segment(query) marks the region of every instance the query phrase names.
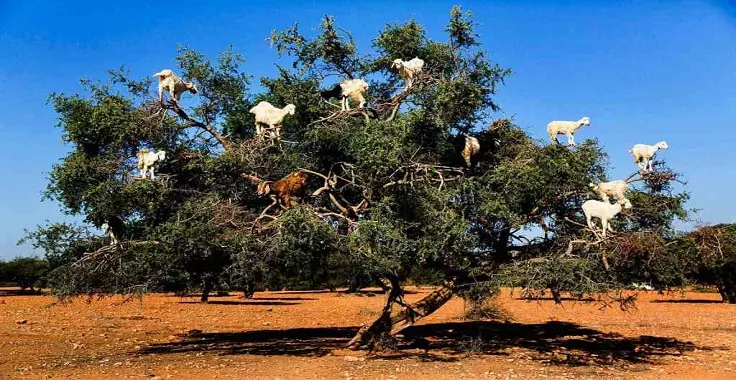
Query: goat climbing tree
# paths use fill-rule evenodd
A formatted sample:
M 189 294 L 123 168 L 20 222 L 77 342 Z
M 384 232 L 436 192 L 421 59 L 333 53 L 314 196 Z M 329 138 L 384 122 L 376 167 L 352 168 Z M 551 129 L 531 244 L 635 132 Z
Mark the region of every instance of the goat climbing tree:
M 58 201 L 66 212 L 84 217 L 84 226 L 50 225 L 28 234 L 58 266 L 50 280 L 59 296 L 202 288 L 205 294 L 216 287 L 243 288 L 247 294 L 264 287 L 299 285 L 307 287 L 381 285 L 388 291 L 383 313 L 376 321 L 367 323 L 350 343 L 352 347 L 370 346 L 429 315 L 457 294 L 477 301 L 503 285 L 524 286 L 526 295 L 535 297 L 549 288 L 557 298 L 562 291 L 577 296 L 594 295 L 602 300 L 623 300 L 614 291 L 649 272 L 628 270 L 630 263 L 658 252 L 673 235 L 672 220 L 686 216 L 683 205 L 688 195 L 675 193 L 671 184 L 678 176 L 661 165 L 632 189 L 634 208 L 613 222 L 619 232 L 603 240 L 585 228 L 579 205 L 590 196 L 588 183 L 605 179 L 605 156 L 595 140 L 587 140 L 573 149 L 536 141 L 511 119 L 501 118 L 494 96 L 511 72 L 491 61 L 482 49 L 470 14 L 455 6 L 451 12 L 444 42 L 429 39 L 424 28 L 414 21 L 386 25 L 369 47 L 359 50 L 352 38 L 329 17 L 323 19 L 314 38 L 304 35 L 296 26 L 270 35 L 277 54 L 292 62 L 272 78 L 262 78 L 263 93 L 250 93 L 251 78 L 240 70 L 241 57 L 228 49 L 213 61 L 186 47 L 176 57 L 179 75 L 198 84 L 199 94 L 182 96 L 181 106 L 157 103 L 150 79 L 134 80 L 126 70 L 112 71 L 109 83 L 84 82 L 88 95 L 54 94 L 51 99 L 71 152 L 52 168 L 47 196 Z M 319 98 L 319 89 L 332 88 L 339 78 L 364 78 L 369 81 L 368 108 L 343 111 Z M 292 102 L 297 112 L 284 120 L 280 142 L 255 137 L 251 106 L 264 100 L 281 107 Z M 442 286 L 413 305 L 404 302 L 403 283 L 418 271 L 429 271 L 441 278 Z M 134 156 L 143 147 L 168 151 L 156 181 L 134 179 Z M 421 57 L 426 65 L 408 90 L 391 67 L 393 59 Z M 476 136 L 482 149 L 468 168 L 461 155 L 465 135 Z M 112 246 L 86 227 L 116 224 L 119 244 Z M 544 237 L 528 238 L 523 232 L 534 227 L 544 231 Z M 162 68 L 135 68 L 154 73 Z

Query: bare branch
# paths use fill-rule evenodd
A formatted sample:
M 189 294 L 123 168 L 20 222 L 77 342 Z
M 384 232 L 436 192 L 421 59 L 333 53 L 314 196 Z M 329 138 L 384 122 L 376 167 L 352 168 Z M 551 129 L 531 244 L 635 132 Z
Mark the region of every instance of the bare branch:
M 226 151 L 230 150 L 231 146 L 230 142 L 223 136 L 213 127 L 210 125 L 208 120 L 205 122 L 201 122 L 192 118 L 182 109 L 174 102 L 170 102 L 166 104 L 161 104 L 162 109 L 168 109 L 173 111 L 181 118 L 186 121 L 192 126 L 200 128 L 206 131 L 219 142 Z

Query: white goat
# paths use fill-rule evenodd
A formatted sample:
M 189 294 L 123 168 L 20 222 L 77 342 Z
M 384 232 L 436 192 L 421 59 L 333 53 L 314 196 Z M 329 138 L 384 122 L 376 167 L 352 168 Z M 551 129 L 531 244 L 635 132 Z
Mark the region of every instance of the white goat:
M 421 58 L 416 57 L 408 61 L 404 61 L 401 59 L 395 59 L 391 67 L 397 69 L 399 75 L 406 83 L 404 91 L 408 89 L 412 86 L 414 77 L 423 70 L 424 62 Z
M 462 152 L 462 156 L 465 160 L 467 166 L 470 167 L 471 165 L 471 157 L 479 153 L 480 149 L 480 145 L 478 141 L 475 137 L 469 136 L 465 136 L 465 144 L 464 148 Z
M 575 121 L 553 121 L 547 124 L 547 131 L 550 138 L 551 142 L 556 143 L 560 143 L 557 139 L 557 135 L 562 134 L 567 135 L 568 139 L 568 145 L 575 145 L 574 137 L 573 134 L 581 127 L 586 125 L 590 125 L 590 117 L 584 117 L 579 120 Z
M 595 228 L 592 222 L 593 217 L 599 218 L 601 221 L 603 232 L 603 237 L 605 237 L 607 230 L 613 231 L 613 230 L 609 223 L 617 214 L 621 212 L 623 202 L 625 208 L 631 208 L 632 206 L 630 200 L 619 201 L 613 204 L 607 202 L 596 200 L 588 200 L 583 203 L 582 208 L 586 218 L 587 223 L 590 229 L 594 230 Z
M 114 233 L 112 229 L 108 223 L 103 223 L 101 227 L 101 228 L 103 232 L 110 240 L 110 245 L 116 245 L 118 242 L 117 238 Z
M 634 145 L 629 151 L 633 156 L 635 161 L 638 165 L 641 171 L 653 171 L 652 166 L 653 158 L 658 150 L 663 149 L 668 149 L 668 144 L 664 141 L 660 141 L 654 145 L 638 144 Z
M 153 75 L 155 77 L 159 79 L 158 88 L 158 98 L 159 102 L 163 102 L 163 91 L 167 90 L 169 94 L 169 100 L 174 102 L 178 105 L 182 93 L 188 91 L 195 95 L 198 91 L 196 85 L 192 82 L 185 82 L 170 69 L 165 69 Z
M 623 180 L 615 180 L 617 181 L 602 182 L 598 184 L 592 183 L 589 184 L 593 191 L 597 193 L 604 201 L 608 202 L 610 196 L 615 196 L 619 200 L 625 200 L 626 198 L 624 193 L 628 190 L 628 183 Z
M 261 136 L 263 132 L 261 125 L 266 125 L 269 131 L 275 132 L 275 138 L 280 138 L 280 127 L 286 115 L 295 115 L 295 104 L 287 104 L 284 108 L 280 109 L 265 101 L 261 101 L 255 106 L 251 108 L 249 112 L 255 115 L 256 136 Z
M 162 150 L 157 152 L 151 151 L 146 148 L 142 148 L 137 154 L 137 166 L 141 171 L 141 178 L 146 178 L 146 172 L 150 170 L 150 175 L 151 179 L 155 179 L 154 172 L 154 165 L 166 159 L 166 152 Z
M 342 99 L 341 100 L 341 106 L 343 111 L 350 110 L 348 99 L 349 98 L 359 103 L 358 108 L 363 108 L 366 102 L 363 95 L 368 88 L 368 84 L 362 79 L 349 79 L 340 83 Z

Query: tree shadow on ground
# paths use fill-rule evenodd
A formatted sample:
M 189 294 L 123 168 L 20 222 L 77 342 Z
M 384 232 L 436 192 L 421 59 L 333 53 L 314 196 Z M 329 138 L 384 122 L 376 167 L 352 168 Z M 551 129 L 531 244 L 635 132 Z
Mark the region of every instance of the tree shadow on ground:
M 43 296 L 47 294 L 42 291 L 36 291 L 38 290 L 31 291 L 30 289 L 22 290 L 18 288 L 16 289 L 0 289 L 0 297 L 19 296 Z
M 270 306 L 268 305 L 276 306 L 297 305 L 301 302 L 293 302 L 271 301 L 262 301 L 257 299 L 255 300 L 209 300 L 208 302 L 192 301 L 180 301 L 179 304 L 200 304 L 221 305 L 244 306 Z
M 725 302 L 721 300 L 699 299 L 674 299 L 672 300 L 652 300 L 651 303 L 676 303 L 697 304 L 722 304 Z
M 355 295 L 359 296 L 364 295 L 372 296 L 374 295 L 385 294 L 385 291 L 380 289 L 371 289 L 373 290 L 364 289 L 349 291 L 345 289 L 333 290 L 323 289 L 325 290 L 284 290 L 277 292 L 280 294 L 336 294 Z M 404 294 L 417 294 L 419 291 L 411 290 L 404 290 Z
M 512 348 L 522 348 L 530 351 L 532 360 L 564 365 L 608 365 L 620 362 L 639 363 L 650 363 L 656 357 L 680 355 L 686 351 L 711 349 L 672 338 L 651 336 L 625 337 L 618 334 L 609 334 L 565 322 L 552 322 L 533 324 L 476 321 L 472 322 L 440 323 L 415 326 L 404 331 L 403 338 L 396 345 L 397 351 L 381 358 L 395 359 L 411 357 L 429 361 L 460 360 L 463 355 L 508 355 L 504 350 Z M 217 355 L 237 355 L 241 354 L 262 355 L 323 356 L 336 349 L 342 349 L 359 327 L 336 327 L 332 328 L 302 328 L 283 330 L 261 330 L 233 333 L 196 333 L 192 335 L 181 335 L 181 341 L 153 344 L 141 349 L 139 354 L 163 354 L 201 352 L 205 351 Z
M 553 302 L 556 300 L 551 297 L 540 297 L 530 298 L 518 297 L 513 300 L 521 301 L 536 302 Z M 559 301 L 575 302 L 584 303 L 590 303 L 597 301 L 593 298 L 586 298 L 564 297 L 559 297 Z
M 318 298 L 298 297 L 260 297 L 256 296 L 252 298 L 252 300 L 261 301 L 299 301 L 314 300 L 318 300 Z

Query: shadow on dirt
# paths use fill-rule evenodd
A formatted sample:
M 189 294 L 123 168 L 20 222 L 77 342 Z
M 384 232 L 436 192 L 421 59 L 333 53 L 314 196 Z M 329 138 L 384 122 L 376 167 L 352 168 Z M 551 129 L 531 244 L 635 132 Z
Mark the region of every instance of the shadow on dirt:
M 208 302 L 204 303 L 197 301 L 180 301 L 179 304 L 200 304 L 221 305 L 244 306 L 274 306 L 297 305 L 301 303 L 297 302 L 293 302 L 271 301 L 262 301 L 257 299 L 255 300 L 209 300 Z
M 331 290 L 323 289 L 325 290 L 285 290 L 279 291 L 279 294 L 339 294 L 361 296 L 372 296 L 385 294 L 385 291 L 380 289 L 362 289 L 353 291 L 349 291 L 345 289 Z M 404 294 L 417 294 L 418 292 L 414 290 L 404 290 Z
M 28 289 L 22 290 L 18 288 L 14 289 L 9 289 L 5 288 L 0 290 L 0 297 L 17 296 L 43 296 L 47 294 L 42 291 L 35 291 L 37 290 L 32 291 Z
M 544 297 L 530 298 L 518 297 L 513 299 L 519 301 L 538 302 L 553 302 L 556 300 L 551 297 Z M 597 301 L 593 298 L 585 298 L 563 297 L 558 298 L 560 301 L 575 302 L 585 303 Z
M 725 303 L 721 300 L 696 299 L 681 299 L 665 300 L 661 300 L 652 300 L 651 303 L 673 303 L 696 304 L 722 304 Z
M 257 297 L 252 298 L 252 300 L 259 301 L 299 301 L 314 300 L 318 300 L 318 298 L 296 297 L 259 297 L 255 296 Z
M 380 358 L 395 359 L 413 357 L 428 361 L 448 361 L 460 360 L 463 355 L 508 355 L 504 350 L 510 348 L 522 348 L 531 351 L 530 359 L 544 362 L 563 365 L 610 365 L 618 362 L 649 363 L 655 358 L 665 356 L 676 356 L 695 349 L 705 350 L 714 348 L 699 347 L 690 342 L 684 342 L 672 338 L 648 336 L 626 337 L 616 334 L 608 334 L 571 323 L 561 322 L 549 322 L 541 324 L 529 324 L 475 321 L 471 322 L 441 323 L 416 326 L 405 330 L 403 339 L 396 344 L 397 351 Z M 359 327 L 336 327 L 332 328 L 303 328 L 283 330 L 262 330 L 234 333 L 209 333 L 197 331 L 193 334 L 182 335 L 180 341 L 167 343 L 152 344 L 140 350 L 139 354 L 165 354 L 199 352 L 207 352 L 214 355 L 235 355 L 240 354 L 269 355 L 322 356 L 336 349 L 342 349 Z

